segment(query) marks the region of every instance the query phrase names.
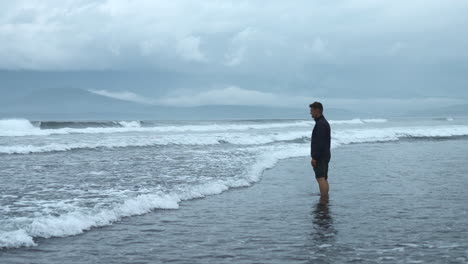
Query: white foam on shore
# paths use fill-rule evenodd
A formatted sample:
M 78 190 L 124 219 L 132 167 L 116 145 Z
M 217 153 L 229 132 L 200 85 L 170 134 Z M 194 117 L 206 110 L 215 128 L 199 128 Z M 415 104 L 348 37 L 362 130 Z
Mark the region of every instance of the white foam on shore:
M 249 186 L 260 180 L 265 169 L 272 168 L 279 160 L 294 157 L 309 156 L 308 143 L 290 143 L 281 145 L 257 146 L 251 147 L 260 153 L 256 161 L 247 171 L 247 175 L 238 178 L 218 180 L 184 188 L 170 193 L 143 194 L 129 199 L 108 209 L 77 209 L 61 216 L 51 216 L 34 218 L 27 224 L 22 225 L 19 229 L 0 232 L 0 248 L 10 248 L 36 245 L 34 238 L 45 238 L 69 236 L 79 234 L 93 228 L 109 225 L 125 217 L 130 216 L 144 214 L 156 209 L 177 209 L 181 201 L 204 197 L 221 193 L 231 188 Z M 332 149 L 344 144 L 369 142 L 392 141 L 410 137 L 442 137 L 468 135 L 468 126 L 453 126 L 449 127 L 414 127 L 367 129 L 346 129 L 333 131 Z
M 215 145 L 228 143 L 236 145 L 262 145 L 276 142 L 300 140 L 309 141 L 311 131 L 303 130 L 278 133 L 261 134 L 239 133 L 214 133 L 192 134 L 188 137 L 187 134 L 161 135 L 140 135 L 120 136 L 101 138 L 97 138 L 92 141 L 87 140 L 82 142 L 78 139 L 74 139 L 71 143 L 53 143 L 37 145 L 20 145 L 0 146 L 0 153 L 9 154 L 22 154 L 61 151 L 68 151 L 78 149 L 113 148 L 124 147 L 142 147 L 162 145 Z M 464 136 L 468 136 L 468 126 L 458 125 L 451 126 L 411 127 L 401 127 L 346 129 L 336 129 L 332 130 L 332 139 L 339 144 L 344 144 L 370 142 L 393 141 L 403 138 L 426 137 L 441 137 Z
M 366 129 L 351 129 L 335 130 L 332 135 L 332 139 L 339 145 L 344 144 L 374 142 L 395 141 L 404 138 L 435 138 L 459 136 L 468 136 L 468 126 L 436 126 L 432 127 L 398 127 Z
M 136 135 L 122 136 L 116 135 L 103 138 L 97 138 L 94 140 L 75 138 L 71 143 L 53 143 L 37 145 L 20 145 L 0 146 L 0 153 L 9 154 L 22 154 L 48 152 L 61 151 L 68 151 L 78 149 L 112 148 L 125 147 L 140 147 L 164 145 L 215 145 L 228 143 L 238 145 L 259 145 L 282 141 L 288 141 L 301 139 L 305 141 L 310 137 L 310 131 L 292 131 L 290 132 L 263 134 L 237 133 L 220 133 L 198 134 L 151 135 Z
M 154 195 L 142 195 L 129 199 L 112 209 L 104 210 L 94 213 L 77 210 L 57 217 L 52 216 L 35 218 L 28 224 L 17 230 L 4 232 L 0 233 L 0 248 L 8 248 L 28 246 L 35 246 L 36 244 L 32 238 L 40 237 L 44 238 L 69 236 L 79 234 L 94 227 L 104 226 L 119 220 L 124 217 L 143 214 L 157 208 L 164 209 L 177 209 L 180 201 L 179 197 L 172 195 L 156 194 Z
M 71 143 L 53 143 L 37 145 L 20 145 L 0 146 L 0 153 L 9 154 L 23 154 L 62 151 L 68 151 L 78 149 L 112 148 L 127 147 L 142 147 L 164 145 L 215 145 L 228 143 L 238 145 L 260 145 L 280 141 L 287 141 L 301 139 L 307 140 L 310 135 L 310 131 L 292 131 L 292 132 L 265 134 L 227 133 L 199 134 L 190 134 L 190 137 L 186 134 L 164 135 L 159 136 L 153 135 L 142 135 L 120 136 L 101 138 L 97 138 L 92 141 L 86 140 L 81 143 L 79 139 L 75 139 Z
M 18 222 L 17 229 L 5 231 L 0 231 L 0 248 L 10 248 L 36 245 L 34 238 L 44 238 L 69 236 L 79 234 L 93 228 L 109 225 L 125 217 L 144 214 L 156 209 L 177 209 L 181 201 L 204 197 L 221 193 L 231 188 L 249 186 L 260 180 L 264 170 L 273 167 L 279 160 L 294 157 L 309 156 L 308 143 L 290 143 L 271 146 L 252 146 L 259 154 L 255 163 L 249 167 L 247 175 L 238 178 L 218 180 L 184 188 L 170 193 L 155 192 L 154 194 L 143 194 L 126 200 L 107 209 L 93 209 L 77 208 L 65 214 L 58 216 L 45 216 L 32 219 L 26 223 L 22 220 Z M 411 127 L 368 129 L 342 129 L 333 131 L 332 146 L 334 148 L 344 144 L 368 142 L 393 141 L 401 138 L 422 137 L 443 137 L 468 135 L 468 126 L 441 127 Z M 230 133 L 229 140 L 243 140 L 241 139 L 251 136 L 247 134 L 238 134 L 236 139 Z M 283 140 L 282 135 L 256 135 L 260 136 L 278 136 Z M 129 144 L 142 143 L 138 140 L 134 142 L 123 142 Z M 296 138 L 301 135 L 294 135 L 295 131 L 289 138 Z M 245 140 L 253 140 L 251 138 Z
M 18 229 L 20 230 L 10 231 L 0 233 L 0 249 L 3 248 L 11 248 L 36 246 L 37 244 L 33 241 L 33 237 L 26 232 L 26 231 L 22 229 Z
M 4 231 L 0 233 L 0 248 L 9 248 L 35 246 L 34 238 L 39 238 L 62 237 L 76 235 L 84 232 L 93 228 L 109 225 L 125 217 L 144 214 L 156 209 L 178 209 L 181 201 L 194 199 L 212 195 L 219 194 L 231 188 L 249 186 L 260 180 L 262 174 L 265 169 L 273 167 L 280 159 L 303 156 L 306 155 L 307 144 L 294 144 L 286 146 L 265 148 L 263 153 L 258 158 L 256 163 L 248 170 L 248 174 L 243 178 L 219 180 L 215 181 L 188 187 L 184 189 L 170 193 L 161 193 L 140 195 L 136 197 L 128 199 L 121 204 L 116 205 L 112 208 L 93 212 L 93 210 L 85 211 L 79 209 L 57 217 L 55 216 L 40 217 L 34 219 L 19 229 L 8 231 Z

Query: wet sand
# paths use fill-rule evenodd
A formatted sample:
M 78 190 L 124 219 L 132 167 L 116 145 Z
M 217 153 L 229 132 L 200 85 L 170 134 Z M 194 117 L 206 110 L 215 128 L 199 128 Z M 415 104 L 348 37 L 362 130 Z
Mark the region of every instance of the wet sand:
M 468 166 L 467 139 L 430 141 L 426 140 L 389 143 L 349 145 L 334 150 L 329 174 L 330 198 L 329 203 L 321 203 L 316 182 L 307 157 L 282 160 L 273 168 L 265 171 L 261 181 L 248 188 L 232 189 L 221 194 L 183 202 L 178 210 L 156 210 L 148 214 L 126 218 L 110 226 L 95 229 L 76 236 L 61 238 L 39 239 L 37 247 L 4 250 L 0 251 L 0 263 L 467 263 L 468 212 Z M 437 155 L 437 166 L 433 159 Z

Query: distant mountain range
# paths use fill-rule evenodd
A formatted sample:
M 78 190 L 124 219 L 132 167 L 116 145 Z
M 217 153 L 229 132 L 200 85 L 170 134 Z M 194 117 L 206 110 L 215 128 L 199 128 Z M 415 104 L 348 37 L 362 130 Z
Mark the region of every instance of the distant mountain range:
M 293 108 L 258 106 L 220 105 L 213 105 L 190 107 L 179 107 L 144 104 L 112 98 L 94 93 L 84 89 L 72 88 L 52 88 L 32 91 L 25 95 L 14 98 L 0 98 L 0 118 L 26 118 L 32 120 L 208 120 L 231 119 L 310 119 L 308 107 L 300 108 Z M 408 112 L 404 115 L 393 114 L 397 116 L 448 117 L 453 116 L 468 116 L 468 104 Z M 387 117 L 376 113 L 365 113 L 340 109 L 325 108 L 325 116 L 330 119 L 341 119 Z
M 310 118 L 308 107 L 300 108 L 292 108 L 257 106 L 219 105 L 214 105 L 190 107 L 180 107 L 153 105 L 139 103 L 116 99 L 96 94 L 87 90 L 74 88 L 64 89 L 55 88 L 37 90 L 8 102 L 3 102 L 0 111 L 0 118 L 22 117 L 32 120 L 140 120 L 205 120 L 228 119 L 306 119 Z M 326 109 L 326 116 L 330 118 L 354 118 L 356 114 L 347 110 L 337 109 Z

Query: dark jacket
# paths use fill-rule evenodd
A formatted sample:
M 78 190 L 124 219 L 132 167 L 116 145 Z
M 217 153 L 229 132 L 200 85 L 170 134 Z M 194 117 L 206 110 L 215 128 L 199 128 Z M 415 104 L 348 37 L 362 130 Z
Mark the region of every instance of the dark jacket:
M 323 115 L 316 119 L 315 120 L 315 125 L 312 133 L 311 142 L 311 157 L 317 160 L 325 160 L 329 161 L 331 158 L 330 146 L 331 142 L 331 130 L 330 126 L 328 122 Z

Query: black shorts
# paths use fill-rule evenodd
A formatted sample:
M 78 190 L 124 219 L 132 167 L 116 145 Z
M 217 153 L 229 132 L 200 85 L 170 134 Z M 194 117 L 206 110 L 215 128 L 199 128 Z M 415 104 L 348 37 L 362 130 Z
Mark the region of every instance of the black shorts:
M 317 160 L 316 165 L 317 166 L 313 168 L 315 173 L 315 177 L 318 178 L 325 178 L 327 181 L 328 177 L 328 168 L 329 160 Z

